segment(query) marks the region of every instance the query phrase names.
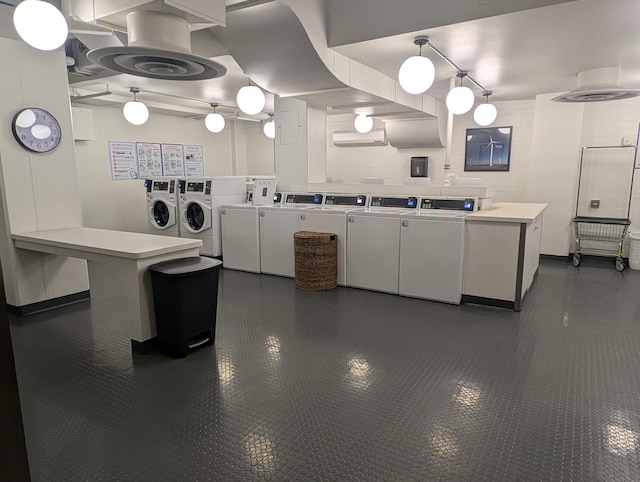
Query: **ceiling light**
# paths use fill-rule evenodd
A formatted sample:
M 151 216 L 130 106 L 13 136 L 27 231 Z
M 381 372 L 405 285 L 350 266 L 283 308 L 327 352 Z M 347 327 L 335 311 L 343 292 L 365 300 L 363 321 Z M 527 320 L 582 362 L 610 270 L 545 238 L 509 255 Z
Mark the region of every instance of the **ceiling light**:
M 218 133 L 222 131 L 225 127 L 225 120 L 223 116 L 215 111 L 217 104 L 211 104 L 211 107 L 213 107 L 214 111 L 213 113 L 209 113 L 205 118 L 205 126 L 210 132 L 214 133 Z
M 462 86 L 462 79 L 468 74 L 461 70 L 457 75 L 460 79 L 461 85 L 452 89 L 448 94 L 446 98 L 446 106 L 453 114 L 458 115 L 466 113 L 473 107 L 474 99 L 474 95 L 471 89 L 465 86 Z
M 497 110 L 494 104 L 488 104 L 488 99 L 492 92 L 488 91 L 483 93 L 486 98 L 486 103 L 480 105 L 475 109 L 474 114 L 474 119 L 477 124 L 481 126 L 487 126 L 493 123 L 497 116 Z
M 422 56 L 422 46 L 428 43 L 428 39 L 425 35 L 414 38 L 414 43 L 420 47 L 420 51 L 419 55 L 407 58 L 400 67 L 398 78 L 401 86 L 407 93 L 414 94 L 421 94 L 431 87 L 435 78 L 435 68 L 433 62 L 428 58 Z
M 238 106 L 244 114 L 253 115 L 257 114 L 263 110 L 266 101 L 264 93 L 259 87 L 252 85 L 243 86 L 238 92 L 236 98 Z
M 149 116 L 149 112 L 147 106 L 143 103 L 136 100 L 136 95 L 139 91 L 139 88 L 131 87 L 130 91 L 134 96 L 134 100 L 127 102 L 123 108 L 123 114 L 126 120 L 130 123 L 134 125 L 142 125 L 148 120 Z
M 68 35 L 68 27 L 65 19 L 61 12 L 54 6 L 50 3 L 38 0 L 25 0 L 16 6 L 13 17 L 14 25 L 19 36 L 28 44 L 37 49 L 47 51 L 57 49 L 65 43 Z
M 370 132 L 373 126 L 373 119 L 365 114 L 360 114 L 355 118 L 354 125 L 355 129 L 361 133 L 366 133 Z
M 273 119 L 273 114 L 268 114 L 272 117 L 269 120 L 264 123 L 263 127 L 263 131 L 266 137 L 270 138 L 271 139 L 275 139 L 275 123 Z

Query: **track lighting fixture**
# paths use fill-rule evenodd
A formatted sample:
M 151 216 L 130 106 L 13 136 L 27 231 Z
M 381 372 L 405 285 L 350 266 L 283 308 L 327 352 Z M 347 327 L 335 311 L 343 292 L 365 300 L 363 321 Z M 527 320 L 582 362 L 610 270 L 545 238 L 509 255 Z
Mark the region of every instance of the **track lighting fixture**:
M 355 129 L 361 133 L 366 133 L 370 132 L 373 126 L 373 119 L 366 114 L 360 114 L 355 118 L 354 125 Z
M 270 118 L 269 120 L 264 122 L 263 127 L 263 131 L 266 137 L 270 138 L 271 139 L 275 139 L 275 123 L 273 119 L 273 114 L 269 114 Z
M 492 92 L 488 91 L 483 93 L 486 99 L 486 102 L 477 106 L 474 112 L 474 119 L 477 124 L 481 126 L 487 126 L 493 123 L 497 116 L 497 111 L 496 107 L 492 104 L 488 104 L 488 99 Z
M 205 126 L 210 132 L 215 133 L 220 133 L 225 127 L 225 120 L 223 116 L 215 111 L 218 104 L 210 104 L 214 111 L 208 114 L 205 118 Z
M 431 87 L 435 78 L 435 68 L 433 62 L 428 58 L 422 56 L 422 46 L 428 43 L 428 37 L 424 36 L 419 36 L 414 39 L 414 44 L 419 46 L 420 50 L 418 55 L 407 58 L 400 67 L 398 78 L 401 86 L 405 91 L 411 94 L 421 94 Z
M 466 113 L 473 107 L 474 101 L 474 94 L 470 88 L 462 85 L 463 78 L 467 76 L 466 71 L 460 71 L 457 75 L 460 79 L 460 86 L 454 88 L 447 94 L 446 101 L 447 108 L 455 115 L 460 115 Z
M 147 106 L 143 103 L 138 101 L 136 96 L 139 91 L 139 89 L 135 87 L 131 87 L 129 92 L 133 93 L 134 100 L 127 102 L 123 108 L 123 115 L 128 122 L 134 125 L 142 125 L 149 119 L 149 112 Z
M 24 41 L 36 49 L 48 51 L 57 49 L 65 43 L 68 35 L 68 28 L 66 20 L 61 12 L 53 4 L 39 0 L 24 0 L 16 6 L 13 16 L 13 22 L 17 32 Z

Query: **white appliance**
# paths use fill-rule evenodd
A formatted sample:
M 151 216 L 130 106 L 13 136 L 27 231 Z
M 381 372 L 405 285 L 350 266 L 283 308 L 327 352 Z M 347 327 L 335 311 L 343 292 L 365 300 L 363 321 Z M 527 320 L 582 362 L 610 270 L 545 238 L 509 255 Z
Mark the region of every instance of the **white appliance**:
M 261 204 L 248 203 L 221 206 L 221 227 L 223 258 L 223 268 L 260 273 L 260 246 L 259 223 L 259 210 Z M 270 205 L 275 203 L 277 198 L 280 205 L 281 195 L 270 191 Z M 257 194 L 259 198 L 263 197 L 263 192 L 261 188 Z M 255 189 L 250 192 L 252 201 Z M 270 185 L 275 186 L 275 177 Z
M 323 194 L 285 193 L 282 205 L 260 207 L 260 261 L 262 273 L 291 277 L 295 277 L 294 233 L 300 230 L 300 224 L 299 215 L 301 211 L 313 206 L 322 204 L 324 198 Z
M 148 225 L 148 233 L 178 237 L 180 233 L 178 218 L 178 207 L 177 178 L 158 177 L 145 180 L 144 185 L 146 189 L 146 198 Z
M 346 282 L 347 286 L 398 294 L 398 265 L 400 246 L 400 216 L 417 209 L 418 201 L 417 197 L 383 197 L 373 196 L 370 200 L 370 208 L 347 212 L 347 263 Z
M 223 176 L 210 178 L 190 178 L 179 181 L 180 221 L 181 237 L 202 240 L 203 244 L 200 250 L 200 255 L 211 256 L 222 256 L 221 230 L 220 206 L 224 204 L 232 204 L 241 203 L 246 197 L 246 181 L 244 176 Z
M 464 252 L 464 224 L 466 214 L 477 209 L 477 199 L 469 198 L 422 198 L 418 211 L 401 215 L 399 270 L 399 294 L 414 297 L 456 304 L 460 304 L 462 293 L 462 276 Z
M 351 195 L 343 194 L 341 195 L 326 195 L 322 206 L 312 207 L 300 213 L 300 230 L 333 233 L 337 235 L 337 283 L 342 286 L 346 285 L 346 272 L 347 224 L 347 213 L 355 209 L 366 207 L 368 206 L 368 196 L 363 194 L 355 194 Z

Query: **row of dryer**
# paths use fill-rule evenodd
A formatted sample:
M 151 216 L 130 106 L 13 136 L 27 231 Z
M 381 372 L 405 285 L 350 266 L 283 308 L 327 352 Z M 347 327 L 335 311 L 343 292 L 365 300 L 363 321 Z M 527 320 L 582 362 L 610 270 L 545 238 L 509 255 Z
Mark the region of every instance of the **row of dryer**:
M 207 256 L 221 256 L 222 250 L 220 219 L 220 205 L 243 202 L 246 197 L 246 178 L 242 176 L 222 176 L 220 177 L 190 178 L 186 179 L 165 177 L 152 178 L 145 181 L 148 223 L 148 233 L 202 240 L 203 244 L 200 253 Z
M 477 198 L 423 198 L 415 196 L 373 196 L 365 194 L 337 195 L 327 194 L 287 193 L 276 194 L 274 206 L 224 205 L 221 209 L 222 241 L 224 254 L 223 263 L 226 268 L 290 277 L 294 277 L 294 233 L 303 230 L 336 233 L 338 245 L 338 284 L 343 285 L 458 304 L 461 298 L 464 249 L 464 223 L 466 214 L 477 209 Z

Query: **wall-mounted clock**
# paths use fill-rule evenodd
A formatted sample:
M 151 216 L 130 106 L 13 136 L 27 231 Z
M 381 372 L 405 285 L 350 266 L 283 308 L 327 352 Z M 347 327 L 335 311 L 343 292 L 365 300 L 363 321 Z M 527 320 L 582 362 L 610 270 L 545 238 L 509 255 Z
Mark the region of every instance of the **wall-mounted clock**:
M 13 135 L 20 145 L 26 149 L 33 152 L 40 153 L 50 152 L 58 146 L 61 140 L 61 131 L 59 123 L 53 115 L 43 109 L 34 107 L 30 107 L 19 111 L 13 118 L 11 126 Z

